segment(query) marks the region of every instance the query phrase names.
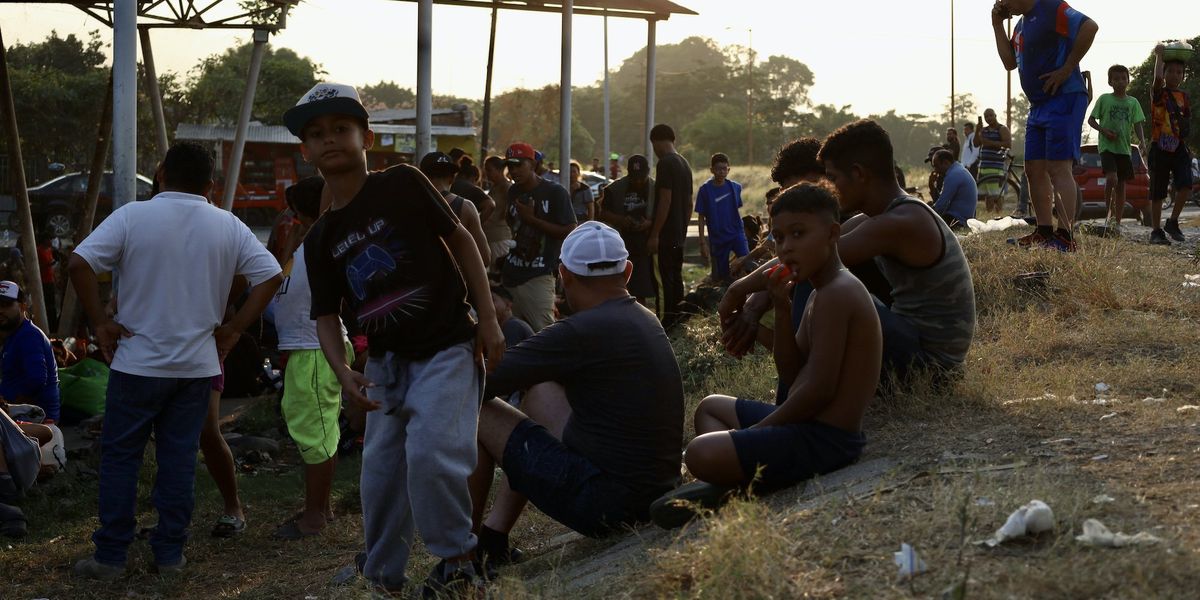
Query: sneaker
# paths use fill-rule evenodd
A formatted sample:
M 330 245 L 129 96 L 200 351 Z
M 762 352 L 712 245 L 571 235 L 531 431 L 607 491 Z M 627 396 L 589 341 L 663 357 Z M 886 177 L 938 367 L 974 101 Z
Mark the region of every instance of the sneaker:
M 24 538 L 28 532 L 28 526 L 26 517 L 22 510 L 18 507 L 2 503 L 0 503 L 0 535 L 10 538 L 17 539 Z
M 1170 238 L 1172 240 L 1176 242 L 1184 242 L 1185 238 L 1179 227 L 1178 222 L 1173 220 L 1168 219 L 1164 225 L 1163 230 Z
M 1167 238 L 1163 229 L 1156 228 L 1150 233 L 1149 243 L 1153 245 L 1171 245 L 1171 242 Z
M 187 564 L 186 556 L 181 555 L 180 560 L 178 563 L 171 565 L 160 565 L 156 564 L 152 567 L 152 571 L 155 572 L 161 576 L 174 576 L 179 574 L 183 571 Z
M 0 503 L 11 505 L 15 505 L 19 503 L 23 496 L 22 492 L 8 472 L 0 474 Z
M 1035 231 L 1025 236 L 1018 238 L 1009 238 L 1008 243 L 1016 245 L 1021 248 L 1026 248 L 1039 247 L 1044 244 L 1047 240 L 1053 238 L 1047 238 L 1037 231 Z
M 88 558 L 79 560 L 74 566 L 73 571 L 76 576 L 87 579 L 105 581 L 112 581 L 124 575 L 125 571 L 124 566 L 109 565 L 97 562 L 93 556 Z
M 449 563 L 443 559 L 434 568 L 426 579 L 422 592 L 422 597 L 427 599 L 436 598 L 471 598 L 479 596 L 483 592 L 484 582 L 476 571 L 474 564 L 470 561 L 465 561 L 454 564 Z
M 1079 248 L 1074 239 L 1068 236 L 1065 230 L 1056 230 L 1054 237 L 1041 246 L 1044 248 L 1053 249 L 1065 252 L 1074 252 Z
M 651 519 L 655 524 L 664 529 L 672 529 L 682 526 L 698 515 L 701 510 L 718 508 L 725 502 L 734 488 L 719 486 L 700 481 L 696 481 L 682 486 L 662 496 L 651 504 L 649 508 Z

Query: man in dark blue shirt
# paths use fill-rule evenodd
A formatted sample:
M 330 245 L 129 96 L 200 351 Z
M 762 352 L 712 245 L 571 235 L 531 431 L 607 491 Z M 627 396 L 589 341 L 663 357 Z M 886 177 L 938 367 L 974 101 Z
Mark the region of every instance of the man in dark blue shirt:
M 39 328 L 25 317 L 25 295 L 13 281 L 0 281 L 0 339 L 2 346 L 0 357 L 0 395 L 6 402 L 14 404 L 31 404 L 42 408 L 45 413 L 45 423 L 49 424 L 59 420 L 60 402 L 57 374 L 57 367 L 49 340 Z

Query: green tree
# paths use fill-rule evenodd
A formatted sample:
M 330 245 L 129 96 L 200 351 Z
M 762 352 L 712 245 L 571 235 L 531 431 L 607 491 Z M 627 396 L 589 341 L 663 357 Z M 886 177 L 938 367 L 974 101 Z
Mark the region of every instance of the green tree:
M 228 50 L 222 54 L 209 56 L 192 70 L 193 78 L 186 95 L 189 119 L 202 123 L 212 122 L 229 125 L 236 123 L 241 105 L 253 44 L 248 43 Z M 295 104 L 297 98 L 313 87 L 324 72 L 319 64 L 288 49 L 268 46 L 264 54 L 252 112 L 252 119 L 268 124 L 282 124 L 282 114 Z
M 31 168 L 27 174 L 31 181 L 42 180 L 50 174 L 43 167 L 50 162 L 62 162 L 72 169 L 85 167 L 95 146 L 95 135 L 107 87 L 108 69 L 104 67 L 105 57 L 99 33 L 93 31 L 84 40 L 72 34 L 63 38 L 53 31 L 44 41 L 15 45 L 8 49 L 8 63 L 23 153 Z
M 364 86 L 359 90 L 363 103 L 369 108 L 378 106 L 391 109 L 404 108 L 411 108 L 415 106 L 415 95 L 411 88 L 402 88 L 393 81 L 381 81 L 377 83 Z

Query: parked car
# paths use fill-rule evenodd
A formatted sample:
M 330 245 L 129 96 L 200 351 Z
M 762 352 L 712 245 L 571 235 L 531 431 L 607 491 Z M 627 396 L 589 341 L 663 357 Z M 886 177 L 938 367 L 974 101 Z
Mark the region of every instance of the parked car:
M 28 190 L 28 194 L 35 228 L 39 231 L 50 230 L 55 237 L 65 238 L 73 236 L 76 226 L 83 214 L 88 180 L 88 173 L 76 172 L 62 175 Z M 105 172 L 102 178 L 96 211 L 97 222 L 112 212 L 113 172 Z M 142 175 L 137 175 L 135 194 L 135 200 L 145 200 L 149 198 L 153 185 L 150 179 Z
M 1076 219 L 1104 219 L 1108 213 L 1105 195 L 1106 178 L 1101 163 L 1101 158 L 1096 145 L 1083 145 L 1080 160 L 1074 169 L 1074 177 L 1079 188 L 1081 200 Z M 1126 203 L 1123 214 L 1123 218 L 1136 218 L 1145 223 L 1149 223 L 1149 189 L 1150 181 L 1147 167 L 1137 146 L 1131 146 L 1131 159 L 1133 163 L 1134 176 L 1126 185 Z

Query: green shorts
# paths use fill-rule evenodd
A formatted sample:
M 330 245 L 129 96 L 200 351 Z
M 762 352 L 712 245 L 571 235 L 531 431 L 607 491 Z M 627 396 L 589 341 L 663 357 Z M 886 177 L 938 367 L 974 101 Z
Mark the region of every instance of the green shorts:
M 982 167 L 978 169 L 978 180 L 979 180 L 977 193 L 982 196 L 1000 196 L 1001 184 L 1006 173 L 1004 169 L 996 168 L 984 168 Z M 988 178 L 986 182 L 984 178 Z
M 281 409 L 290 434 L 299 449 L 302 459 L 307 464 L 319 464 L 327 461 L 335 456 L 340 439 L 338 420 L 341 406 L 341 387 L 331 367 L 320 349 L 304 349 L 290 351 L 284 374 L 284 392 L 281 404 Z M 353 348 L 347 343 L 347 357 L 353 357 Z

